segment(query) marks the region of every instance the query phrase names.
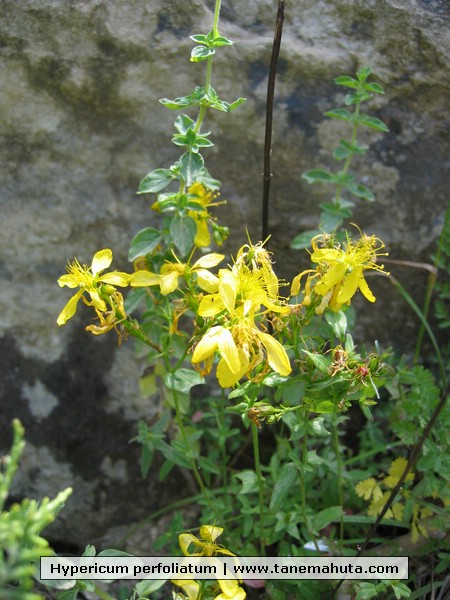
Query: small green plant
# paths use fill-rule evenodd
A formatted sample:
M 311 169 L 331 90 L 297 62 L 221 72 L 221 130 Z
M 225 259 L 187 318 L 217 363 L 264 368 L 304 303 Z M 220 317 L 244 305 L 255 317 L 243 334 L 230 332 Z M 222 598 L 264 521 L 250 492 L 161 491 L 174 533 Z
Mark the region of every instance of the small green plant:
M 47 541 L 41 534 L 42 530 L 52 523 L 64 505 L 72 490 L 68 488 L 60 493 L 52 500 L 45 498 L 40 501 L 33 500 L 26 498 L 20 504 L 16 503 L 5 509 L 5 503 L 24 448 L 24 428 L 18 420 L 13 420 L 14 437 L 10 455 L 1 458 L 0 481 L 0 597 L 4 600 L 42 600 L 43 596 L 33 591 L 38 568 L 36 564 L 41 556 L 50 556 L 54 554 Z
M 370 67 L 365 66 L 356 72 L 356 78 L 348 76 L 341 76 L 335 79 L 335 84 L 353 90 L 345 96 L 345 105 L 349 108 L 336 108 L 326 112 L 325 116 L 348 124 L 350 131 L 350 138 L 346 140 L 341 140 L 333 153 L 333 157 L 341 168 L 333 172 L 319 168 L 310 170 L 303 174 L 303 178 L 310 184 L 321 184 L 331 187 L 334 191 L 331 201 L 319 205 L 322 210 L 319 220 L 319 229 L 303 232 L 294 238 L 291 243 L 292 249 L 300 249 L 310 246 L 310 239 L 322 232 L 334 232 L 341 227 L 344 221 L 352 216 L 352 208 L 355 203 L 349 198 L 344 197 L 344 194 L 371 202 L 375 200 L 373 192 L 360 182 L 356 178 L 349 170 L 354 156 L 364 156 L 370 146 L 359 143 L 358 137 L 361 127 L 384 133 L 389 132 L 388 128 L 380 119 L 362 112 L 362 105 L 372 99 L 375 94 L 385 94 L 381 84 L 368 80 L 371 73 Z

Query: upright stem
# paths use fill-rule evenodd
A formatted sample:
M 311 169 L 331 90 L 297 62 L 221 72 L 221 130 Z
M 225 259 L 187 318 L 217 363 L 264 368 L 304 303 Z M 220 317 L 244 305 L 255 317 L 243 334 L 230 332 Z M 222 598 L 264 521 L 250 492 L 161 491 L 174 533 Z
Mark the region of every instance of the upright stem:
M 209 94 L 211 86 L 212 74 L 212 67 L 213 59 L 214 55 L 210 55 L 207 59 L 206 70 L 206 76 L 204 89 L 206 94 Z M 219 34 L 218 30 L 218 26 L 221 4 L 221 0 L 216 0 L 213 24 L 213 29 L 212 29 L 214 37 L 217 37 Z M 207 106 L 201 106 L 197 120 L 194 128 L 194 132 L 197 133 L 199 132 L 205 116 L 207 111 Z
M 316 539 L 310 527 L 309 521 L 306 508 L 306 487 L 305 476 L 306 466 L 308 462 L 308 444 L 307 446 L 308 438 L 308 421 L 309 415 L 308 411 L 304 411 L 304 428 L 305 432 L 303 437 L 302 450 L 302 462 L 303 468 L 301 473 L 300 484 L 301 503 L 303 520 L 308 534 L 310 538 L 313 542 L 317 552 L 321 552 Z
M 184 427 L 183 422 L 179 400 L 177 392 L 173 389 L 173 394 L 176 414 L 176 418 L 177 424 L 181 434 L 186 450 L 187 456 L 191 464 L 192 469 L 196 480 L 202 493 L 209 504 L 210 502 L 209 494 L 206 487 L 202 479 L 197 467 L 195 459 L 191 451 L 188 438 Z
M 269 234 L 269 207 L 270 187 L 272 175 L 271 170 L 272 121 L 273 113 L 275 83 L 284 19 L 284 0 L 279 0 L 272 52 L 268 82 L 266 108 L 265 140 L 264 147 L 263 195 L 262 210 L 262 239 L 266 240 Z
M 352 146 L 356 143 L 358 128 L 357 118 L 360 112 L 360 102 L 355 107 L 354 115 L 355 119 L 353 124 L 351 140 L 351 144 Z M 349 154 L 345 161 L 341 174 L 342 173 L 343 178 L 347 174 L 351 161 L 353 157 L 353 154 Z M 342 183 L 337 185 L 336 193 L 334 199 L 334 204 L 339 205 L 341 197 L 343 187 Z
M 264 482 L 261 469 L 258 433 L 258 427 L 253 423 L 251 423 L 253 449 L 256 473 L 258 481 L 259 503 L 260 536 L 260 548 L 261 556 L 265 556 L 265 547 L 264 524 Z
M 338 423 L 337 414 L 336 409 L 333 415 L 333 444 L 337 462 L 338 489 L 338 493 L 339 503 L 341 507 L 340 528 L 339 527 L 340 536 L 340 540 L 342 544 L 344 535 L 344 527 L 343 512 L 344 506 L 343 483 L 343 466 L 342 459 L 339 446 Z

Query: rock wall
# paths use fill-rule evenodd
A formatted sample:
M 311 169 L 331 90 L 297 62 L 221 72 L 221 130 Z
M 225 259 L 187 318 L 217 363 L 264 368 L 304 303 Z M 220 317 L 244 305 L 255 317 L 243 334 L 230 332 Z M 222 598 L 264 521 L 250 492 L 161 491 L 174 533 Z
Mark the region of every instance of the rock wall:
M 113 334 L 97 339 L 82 331 L 86 313 L 82 310 L 65 328 L 58 329 L 55 319 L 69 295 L 55 283 L 73 255 L 87 263 L 98 248 L 113 248 L 115 268 L 130 269 L 126 259 L 129 241 L 138 230 L 155 223 L 148 198 L 134 194 L 141 178 L 153 168 L 169 166 L 179 154 L 170 142 L 175 114 L 158 103 L 158 98 L 182 96 L 204 80 L 203 66 L 189 63 L 190 35 L 210 30 L 214 0 L 69 0 L 2 0 L 0 7 L 0 102 L 3 117 L 0 130 L 2 227 L 0 242 L 0 392 L 1 396 L 0 451 L 9 447 L 11 418 L 19 416 L 27 428 L 28 448 L 13 495 L 50 496 L 68 484 L 76 488 L 52 535 L 53 539 L 83 545 L 113 526 L 134 520 L 167 502 L 163 491 L 156 494 L 151 480 L 140 481 L 137 468 L 138 448 L 127 443 L 135 434 L 136 420 L 154 415 L 155 400 L 141 398 L 137 381 L 143 365 L 135 359 L 132 343 L 118 350 Z M 368 136 L 371 148 L 361 168 L 366 182 L 378 196 L 375 204 L 358 204 L 354 219 L 363 229 L 384 239 L 393 259 L 428 260 L 441 229 L 446 202 L 449 198 L 450 128 L 449 104 L 450 8 L 446 0 L 288 0 L 276 92 L 272 164 L 273 173 L 270 224 L 278 274 L 290 279 L 307 263 L 304 255 L 289 250 L 289 243 L 298 232 L 317 226 L 318 203 L 326 198 L 326 191 L 302 181 L 301 172 L 316 166 L 332 166 L 331 151 L 342 130 L 323 116 L 323 112 L 342 102 L 343 93 L 332 80 L 368 63 L 387 92 L 371 109 L 390 126 L 390 134 Z M 237 44 L 220 52 L 215 62 L 213 85 L 226 100 L 244 96 L 249 100 L 233 114 L 212 114 L 206 126 L 212 129 L 216 145 L 206 154 L 210 172 L 223 182 L 222 197 L 229 201 L 218 217 L 234 228 L 226 249 L 232 253 L 246 238 L 246 227 L 255 242 L 259 239 L 266 84 L 277 4 L 275 0 L 223 0 L 221 32 Z M 358 340 L 378 340 L 408 352 L 417 330 L 417 321 L 385 280 L 371 282 L 378 298 L 376 307 L 360 305 Z M 392 266 L 391 270 L 421 303 L 426 274 Z

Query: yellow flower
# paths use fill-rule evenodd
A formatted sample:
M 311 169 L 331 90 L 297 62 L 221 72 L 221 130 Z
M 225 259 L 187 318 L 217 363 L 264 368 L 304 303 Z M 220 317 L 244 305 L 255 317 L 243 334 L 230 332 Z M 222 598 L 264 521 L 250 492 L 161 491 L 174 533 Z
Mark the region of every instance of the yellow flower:
M 201 289 L 208 292 L 216 289 L 218 280 L 216 275 L 212 274 L 208 269 L 216 266 L 224 259 L 224 255 L 212 253 L 203 256 L 192 265 L 182 263 L 175 257 L 176 263 L 167 262 L 162 266 L 159 275 L 146 270 L 137 270 L 131 277 L 130 285 L 133 287 L 145 287 L 159 284 L 162 295 L 168 295 L 177 289 L 179 278 L 188 273 L 195 273 L 197 277 L 197 282 Z
M 334 311 L 339 311 L 344 304 L 349 304 L 353 296 L 359 289 L 368 301 L 375 302 L 375 297 L 369 287 L 364 276 L 364 271 L 371 269 L 388 274 L 383 271 L 383 265 L 376 264 L 377 256 L 382 256 L 387 254 L 379 252 L 384 248 L 384 244 L 378 238 L 362 234 L 360 239 L 354 242 L 347 236 L 347 241 L 344 249 L 338 244 L 331 247 L 319 247 L 319 243 L 326 244 L 331 243 L 330 236 L 322 235 L 315 236 L 312 241 L 312 249 L 311 260 L 319 265 L 316 270 L 308 270 L 301 273 L 292 282 L 291 293 L 296 296 L 299 292 L 301 279 L 305 274 L 309 274 L 306 283 L 304 304 L 308 305 L 311 301 L 311 286 L 314 282 L 313 292 L 323 298 L 316 308 L 317 313 L 322 313 L 327 306 Z
M 94 255 L 91 267 L 83 266 L 76 259 L 66 267 L 68 273 L 58 278 L 58 284 L 62 287 L 66 286 L 70 288 L 80 288 L 65 306 L 58 317 L 57 322 L 59 326 L 63 325 L 76 313 L 78 301 L 82 298 L 85 304 L 94 307 L 98 315 L 107 311 L 107 305 L 105 300 L 110 298 L 116 291 L 114 286 L 126 287 L 129 283 L 131 276 L 123 272 L 114 271 L 101 275 L 101 272 L 110 266 L 113 257 L 111 249 L 103 249 Z M 89 294 L 90 300 L 87 299 L 85 294 Z
M 190 533 L 184 533 L 179 535 L 179 543 L 182 551 L 185 556 L 194 557 L 212 557 L 218 554 L 235 557 L 236 555 L 222 546 L 216 543 L 217 538 L 223 533 L 223 528 L 210 525 L 204 525 L 200 527 L 200 538 L 197 537 Z M 229 580 L 218 580 L 221 592 L 219 595 L 215 596 L 214 600 L 243 600 L 247 597 L 245 591 L 241 588 L 237 579 Z M 172 580 L 173 583 L 183 588 L 183 591 L 187 593 L 189 600 L 197 600 L 199 594 L 200 588 L 196 581 L 192 580 Z
M 195 221 L 197 229 L 194 243 L 196 247 L 208 247 L 211 242 L 211 237 L 208 225 L 208 220 L 212 218 L 208 211 L 208 207 L 220 204 L 212 202 L 218 195 L 206 189 L 201 183 L 196 182 L 188 188 L 188 193 L 192 195 L 194 201 L 204 207 L 204 210 L 194 211 L 188 211 L 187 215 Z
M 119 343 L 121 342 L 123 334 L 116 327 L 127 318 L 124 306 L 124 300 L 122 294 L 119 292 L 114 292 L 109 297 L 109 301 L 111 305 L 111 310 L 104 313 L 98 312 L 97 313 L 100 323 L 87 326 L 85 330 L 90 332 L 95 335 L 100 335 L 108 332 L 114 328 L 118 334 L 119 338 Z
M 218 580 L 218 582 L 222 592 L 217 596 L 216 596 L 214 600 L 244 600 L 246 597 L 246 593 L 242 587 L 240 587 L 238 580 L 234 579 L 228 580 Z
M 239 250 L 235 263 L 231 268 L 219 270 L 217 283 L 214 289 L 203 297 L 198 308 L 198 315 L 211 320 L 209 328 L 195 347 L 192 359 L 193 364 L 204 363 L 204 368 L 200 371 L 205 374 L 210 373 L 216 351 L 220 356 L 216 373 L 221 387 L 233 387 L 245 374 L 249 374 L 258 364 L 265 362 L 275 371 L 284 376 L 292 372 L 289 359 L 284 348 L 275 338 L 261 330 L 255 322 L 257 318 L 262 322 L 267 312 L 285 314 L 290 310 L 288 306 L 280 303 L 278 296 L 279 282 L 272 268 L 269 254 L 261 243 L 256 245 L 246 244 Z
M 246 592 L 240 587 L 239 583 L 235 578 L 230 580 L 217 580 L 221 590 L 219 595 L 215 596 L 214 600 L 244 600 L 246 597 Z M 171 580 L 172 583 L 182 588 L 183 592 L 187 595 L 188 600 L 199 600 L 200 584 L 194 580 Z
M 200 527 L 200 539 L 190 533 L 184 533 L 179 535 L 179 542 L 181 550 L 185 556 L 205 556 L 209 557 L 221 554 L 231 556 L 235 556 L 234 554 L 222 546 L 216 543 L 216 539 L 224 532 L 223 528 L 209 525 L 204 525 Z M 194 548 L 194 552 L 189 550 L 192 544 Z
M 220 385 L 225 388 L 234 386 L 244 375 L 249 373 L 261 362 L 266 361 L 273 370 L 284 376 L 288 375 L 292 370 L 285 348 L 273 337 L 267 333 L 260 331 L 251 318 L 242 318 L 229 328 L 219 325 L 211 327 L 200 340 L 196 346 L 191 360 L 193 364 L 205 362 L 205 368 L 202 372 L 206 374 L 210 372 L 215 354 L 217 350 L 221 357 L 217 366 L 216 374 Z

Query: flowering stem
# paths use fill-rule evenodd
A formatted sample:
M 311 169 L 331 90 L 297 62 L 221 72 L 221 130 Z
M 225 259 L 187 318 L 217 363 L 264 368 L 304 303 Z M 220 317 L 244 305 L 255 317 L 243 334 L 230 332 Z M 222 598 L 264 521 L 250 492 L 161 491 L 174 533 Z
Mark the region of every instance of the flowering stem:
M 121 323 L 130 335 L 132 335 L 151 347 L 159 353 L 161 352 L 161 348 L 146 336 L 141 330 L 139 324 L 133 321 L 126 319 Z
M 311 529 L 306 509 L 306 489 L 305 474 L 308 461 L 308 448 L 307 444 L 308 440 L 308 432 L 307 428 L 309 415 L 308 411 L 305 411 L 304 416 L 304 428 L 305 432 L 303 437 L 302 452 L 302 467 L 300 481 L 300 486 L 301 504 L 303 520 L 308 534 L 310 538 L 313 542 L 317 551 L 320 552 L 320 550 L 314 535 Z
M 251 423 L 252 437 L 253 449 L 255 464 L 255 469 L 258 481 L 259 504 L 260 532 L 260 548 L 261 556 L 265 556 L 264 524 L 264 482 L 261 469 L 258 433 L 258 427 L 253 423 Z
M 199 471 L 194 457 L 192 453 L 186 431 L 184 427 L 179 399 L 176 391 L 172 389 L 176 414 L 176 421 L 182 437 L 186 451 L 186 455 L 190 462 L 194 476 L 201 492 L 208 504 L 211 510 L 214 510 L 208 490 L 204 483 Z
M 205 94 L 209 95 L 211 85 L 212 73 L 212 66 L 214 53 L 207 58 L 206 71 L 206 77 L 204 89 L 205 89 Z M 216 37 L 218 36 L 218 26 L 221 3 L 221 0 L 216 0 L 215 7 L 214 19 L 213 24 L 213 36 Z M 199 114 L 194 129 L 194 133 L 198 133 L 207 111 L 207 107 L 203 105 L 200 108 Z
M 337 462 L 338 490 L 339 503 L 341 507 L 341 511 L 339 533 L 341 543 L 343 542 L 344 532 L 343 510 L 344 508 L 343 483 L 343 468 L 342 459 L 339 446 L 338 424 L 337 411 L 335 410 L 333 414 L 333 444 Z
M 360 103 L 357 103 L 353 114 L 354 118 L 351 139 L 351 145 L 354 146 L 356 142 L 359 123 L 357 121 L 360 111 Z M 351 162 L 354 154 L 349 154 L 345 161 L 341 174 L 342 178 L 346 176 Z M 340 205 L 341 195 L 344 186 L 341 183 L 337 185 L 334 201 L 336 205 Z

